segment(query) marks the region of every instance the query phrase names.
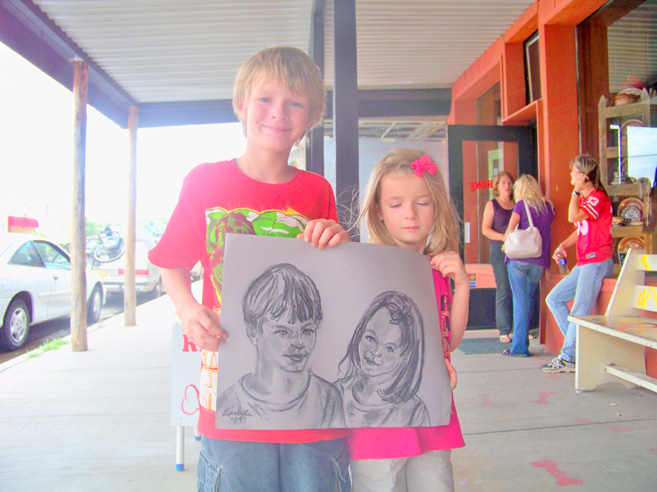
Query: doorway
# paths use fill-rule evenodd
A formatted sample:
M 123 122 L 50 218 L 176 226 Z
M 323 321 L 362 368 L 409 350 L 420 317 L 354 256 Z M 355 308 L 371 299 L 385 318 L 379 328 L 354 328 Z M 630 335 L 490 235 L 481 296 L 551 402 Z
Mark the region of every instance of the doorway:
M 495 173 L 505 169 L 516 177 L 527 173 L 537 178 L 536 137 L 535 129 L 529 126 L 448 125 L 447 130 L 449 181 L 449 187 L 452 199 L 462 225 L 462 241 L 460 254 L 466 263 L 488 263 L 487 249 L 480 246 L 488 241 L 480 241 L 480 223 L 486 201 L 490 199 L 492 180 Z M 468 215 L 466 218 L 465 207 L 468 203 Z
M 489 263 L 489 241 L 481 234 L 481 221 L 485 205 L 492 197 L 492 180 L 495 174 L 502 170 L 510 172 L 516 178 L 524 173 L 538 178 L 535 126 L 447 125 L 449 184 L 451 197 L 460 219 L 462 229 L 460 253 L 464 263 Z M 471 290 L 468 329 L 488 329 L 495 328 L 495 288 L 477 288 Z M 538 326 L 539 309 L 534 309 L 531 326 Z M 535 307 L 540 305 L 536 302 Z

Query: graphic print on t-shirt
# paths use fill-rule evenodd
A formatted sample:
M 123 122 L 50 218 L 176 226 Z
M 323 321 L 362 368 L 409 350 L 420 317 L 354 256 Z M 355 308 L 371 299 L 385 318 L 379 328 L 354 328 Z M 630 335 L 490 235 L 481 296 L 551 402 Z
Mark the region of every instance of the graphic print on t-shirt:
M 212 308 L 219 309 L 221 304 L 221 291 L 223 276 L 223 267 L 226 233 L 251 234 L 294 238 L 303 231 L 308 222 L 307 218 L 293 210 L 282 211 L 276 210 L 268 210 L 260 212 L 245 208 L 229 210 L 218 207 L 206 210 L 206 253 L 211 271 L 210 275 L 216 296 Z M 199 405 L 211 411 L 215 411 L 216 396 L 217 352 L 202 351 Z
M 221 286 L 223 275 L 223 264 L 225 245 L 225 233 L 255 234 L 267 236 L 288 237 L 295 237 L 303 231 L 309 220 L 294 211 L 285 212 L 274 210 L 259 212 L 248 209 L 238 209 L 230 211 L 220 208 L 206 210 L 206 248 L 212 270 L 211 277 L 219 303 L 221 298 Z

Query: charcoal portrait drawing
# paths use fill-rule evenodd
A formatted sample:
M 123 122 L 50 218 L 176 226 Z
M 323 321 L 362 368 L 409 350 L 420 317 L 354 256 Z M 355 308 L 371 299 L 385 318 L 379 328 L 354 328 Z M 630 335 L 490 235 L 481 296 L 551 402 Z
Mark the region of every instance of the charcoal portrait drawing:
M 271 266 L 250 283 L 242 302 L 244 322 L 247 335 L 257 352 L 256 365 L 253 371 L 243 376 L 217 398 L 217 426 L 221 428 L 256 428 L 263 429 L 298 426 L 304 428 L 344 427 L 343 407 L 340 394 L 334 385 L 312 373 L 308 366 L 309 359 L 315 347 L 322 317 L 321 297 L 313 281 L 292 264 L 283 263 Z
M 391 426 L 396 427 L 430 426 L 429 414 L 424 403 L 416 394 L 421 381 L 424 351 L 424 333 L 422 316 L 416 304 L 404 293 L 388 291 L 377 296 L 370 305 L 358 324 L 339 367 L 346 373 L 335 383 L 342 396 L 347 427 Z
M 226 241 L 221 299 L 220 324 L 227 333 L 226 349 L 217 351 L 216 399 L 216 427 L 222 429 L 296 429 L 427 426 L 439 426 L 449 424 L 452 395 L 444 360 L 440 322 L 432 272 L 428 257 L 402 248 L 364 243 L 347 243 L 320 251 L 299 239 L 228 233 Z

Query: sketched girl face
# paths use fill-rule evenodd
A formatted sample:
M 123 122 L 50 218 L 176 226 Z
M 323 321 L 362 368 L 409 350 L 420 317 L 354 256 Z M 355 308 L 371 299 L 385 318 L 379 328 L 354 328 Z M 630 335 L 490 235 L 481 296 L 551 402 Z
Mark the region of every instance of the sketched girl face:
M 267 313 L 261 321 L 261 329 L 252 334 L 252 341 L 257 348 L 261 356 L 275 366 L 289 372 L 298 372 L 304 370 L 316 343 L 317 325 L 311 321 L 299 321 L 289 322 L 287 316 L 283 315 L 279 319 L 275 319 Z
M 383 308 L 377 311 L 368 322 L 358 347 L 358 352 L 361 363 L 361 371 L 371 377 L 381 376 L 394 373 L 402 362 L 401 351 L 401 331 L 398 324 L 393 324 L 389 313 L 387 309 Z

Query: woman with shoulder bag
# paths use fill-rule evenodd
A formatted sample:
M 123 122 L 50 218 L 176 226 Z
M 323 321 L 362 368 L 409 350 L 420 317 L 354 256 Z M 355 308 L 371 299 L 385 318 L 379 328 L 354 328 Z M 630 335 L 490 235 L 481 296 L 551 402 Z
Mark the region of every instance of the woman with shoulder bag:
M 534 257 L 511 258 L 507 257 L 506 262 L 513 298 L 513 307 L 514 329 L 513 345 L 511 349 L 503 351 L 503 355 L 529 357 L 529 326 L 532 313 L 532 300 L 538 287 L 545 268 L 549 267 L 551 248 L 551 226 L 555 216 L 554 208 L 551 202 L 544 197 L 539 184 L 534 177 L 527 175 L 522 175 L 514 185 L 514 195 L 517 201 L 512 214 L 505 236 L 506 237 L 518 227 L 524 231 L 534 226 L 540 234 L 541 246 L 536 252 Z
M 504 255 L 502 248 L 504 237 L 515 203 L 513 197 L 513 191 L 514 177 L 506 171 L 501 171 L 493 177 L 493 199 L 487 202 L 484 209 L 482 221 L 482 232 L 490 241 L 490 262 L 493 269 L 496 284 L 495 301 L 495 314 L 496 324 L 499 334 L 500 341 L 507 343 L 511 341 L 512 319 L 513 314 L 512 297 Z

